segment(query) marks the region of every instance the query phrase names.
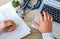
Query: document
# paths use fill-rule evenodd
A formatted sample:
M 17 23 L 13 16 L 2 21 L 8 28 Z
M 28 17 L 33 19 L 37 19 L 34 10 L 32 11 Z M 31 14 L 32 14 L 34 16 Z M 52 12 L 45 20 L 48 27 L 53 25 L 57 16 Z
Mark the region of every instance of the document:
M 13 20 L 17 26 L 17 27 L 14 31 L 6 33 L 0 34 L 0 39 L 20 39 L 25 36 L 31 33 L 30 31 L 32 31 L 30 29 L 24 22 L 18 15 L 12 7 L 6 8 L 2 7 L 2 9 L 0 6 L 0 22 L 4 20 Z M 6 6 L 7 6 L 7 5 L 6 4 Z

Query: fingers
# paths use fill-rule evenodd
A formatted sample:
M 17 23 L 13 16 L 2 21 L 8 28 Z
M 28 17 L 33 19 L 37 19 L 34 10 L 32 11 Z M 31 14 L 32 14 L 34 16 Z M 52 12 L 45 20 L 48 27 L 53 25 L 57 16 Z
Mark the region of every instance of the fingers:
M 49 13 L 48 15 L 48 12 L 44 12 L 43 10 L 44 20 L 48 21 L 46 20 L 51 21 L 52 21 L 52 17 Z
M 44 16 L 43 18 L 42 14 L 39 13 L 39 18 L 42 23 L 44 20 Z
M 53 20 L 53 19 L 51 15 L 50 14 L 51 20 L 52 22 Z
M 48 12 L 46 12 L 47 16 L 47 19 L 50 20 L 51 20 L 51 16 L 52 15 L 48 14 Z
M 44 19 L 44 20 L 48 20 L 48 18 L 46 17 L 48 17 L 47 13 L 43 11 Z
M 52 21 L 52 17 L 49 13 L 48 15 L 48 11 L 47 13 L 46 11 L 49 22 L 50 21 Z
M 38 28 L 41 26 L 35 21 L 33 21 L 33 24 Z

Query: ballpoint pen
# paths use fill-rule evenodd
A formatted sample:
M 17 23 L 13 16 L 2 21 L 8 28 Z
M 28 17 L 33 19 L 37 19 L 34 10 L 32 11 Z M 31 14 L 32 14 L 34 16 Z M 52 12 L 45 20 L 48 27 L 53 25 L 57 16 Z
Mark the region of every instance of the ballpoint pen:
M 12 25 L 5 27 L 1 30 L 4 30 L 5 31 L 10 29 L 13 28 L 13 25 Z

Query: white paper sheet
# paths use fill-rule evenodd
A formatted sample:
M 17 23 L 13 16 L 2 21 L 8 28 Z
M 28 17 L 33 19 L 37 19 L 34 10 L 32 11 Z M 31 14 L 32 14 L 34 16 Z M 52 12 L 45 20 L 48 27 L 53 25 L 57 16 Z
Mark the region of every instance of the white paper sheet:
M 4 19 L 5 21 L 5 19 L 1 13 L 0 14 L 0 21 L 1 23 Z
M 19 39 L 31 33 L 30 32 L 31 31 L 30 28 L 24 22 L 17 14 L 15 11 L 12 7 L 10 7 L 10 5 L 6 4 L 5 7 L 2 6 L 2 7 L 0 7 L 0 11 L 1 13 L 0 14 L 1 16 L 0 16 L 1 18 L 0 18 L 1 21 L 2 19 L 5 20 L 5 19 L 8 19 L 8 20 L 13 20 L 17 26 L 16 30 L 12 31 L 12 32 L 4 33 L 4 34 L 0 34 L 0 39 Z M 9 3 L 10 4 L 10 3 Z M 2 15 L 1 15 L 2 14 Z

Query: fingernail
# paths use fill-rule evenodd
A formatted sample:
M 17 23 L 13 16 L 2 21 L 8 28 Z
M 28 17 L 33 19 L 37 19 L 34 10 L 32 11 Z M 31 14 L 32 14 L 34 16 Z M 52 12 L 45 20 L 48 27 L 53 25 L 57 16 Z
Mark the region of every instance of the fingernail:
M 44 10 L 43 12 L 45 12 Z

